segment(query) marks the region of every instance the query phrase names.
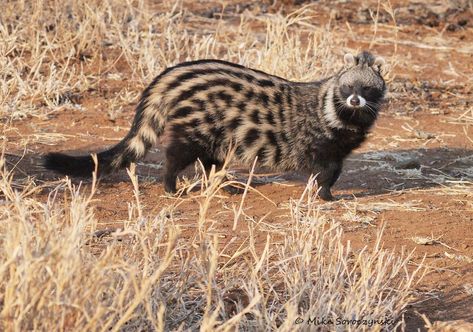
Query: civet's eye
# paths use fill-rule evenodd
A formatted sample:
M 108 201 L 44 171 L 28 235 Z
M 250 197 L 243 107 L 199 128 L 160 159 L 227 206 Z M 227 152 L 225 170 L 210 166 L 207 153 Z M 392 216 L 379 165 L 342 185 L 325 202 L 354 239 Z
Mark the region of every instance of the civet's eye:
M 347 94 L 351 93 L 351 92 L 353 88 L 354 87 L 350 84 L 345 84 L 341 86 L 341 88 L 342 92 Z
M 373 87 L 369 86 L 365 86 L 362 88 L 364 92 L 371 92 L 373 89 Z

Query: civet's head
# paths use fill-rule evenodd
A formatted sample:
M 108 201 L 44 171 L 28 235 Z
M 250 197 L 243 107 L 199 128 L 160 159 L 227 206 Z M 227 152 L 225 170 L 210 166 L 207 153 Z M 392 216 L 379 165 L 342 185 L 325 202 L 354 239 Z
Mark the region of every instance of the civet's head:
M 370 53 L 365 51 L 356 56 L 347 53 L 344 57 L 346 68 L 339 73 L 337 88 L 334 92 L 336 100 L 336 108 L 337 114 L 342 121 L 346 123 L 363 126 L 370 126 L 376 118 L 386 90 L 385 82 L 382 76 L 383 68 L 385 62 L 382 57 L 376 57 Z

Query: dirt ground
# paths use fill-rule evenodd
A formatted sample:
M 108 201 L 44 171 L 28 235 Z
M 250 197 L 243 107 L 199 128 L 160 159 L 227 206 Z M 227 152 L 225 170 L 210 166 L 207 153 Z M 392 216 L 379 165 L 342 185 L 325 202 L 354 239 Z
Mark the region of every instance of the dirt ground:
M 422 261 L 432 268 L 417 287 L 418 302 L 407 311 L 408 330 L 425 326 L 420 314 L 425 314 L 431 322 L 459 320 L 473 322 L 473 18 L 472 11 L 446 7 L 443 1 L 391 1 L 396 11 L 396 26 L 386 11 L 380 11 L 377 42 L 372 47 L 373 52 L 389 57 L 395 52 L 398 63 L 393 65 L 394 76 L 390 81 L 388 99 L 379 120 L 366 143 L 352 154 L 346 162 L 343 173 L 332 191 L 339 200 L 328 203 L 320 202 L 321 216 L 342 222 L 346 237 L 354 246 L 373 245 L 380 227 L 384 225 L 383 246 L 388 249 L 414 251 L 413 268 Z M 79 109 L 65 108 L 44 118 L 32 118 L 12 122 L 4 134 L 7 139 L 7 159 L 10 166 L 16 165 L 16 176 L 19 181 L 28 176 L 34 176 L 38 184 L 49 183 L 58 177 L 38 167 L 41 154 L 51 151 L 87 152 L 100 150 L 115 143 L 126 134 L 134 114 L 134 104 L 122 105 L 124 110 L 112 121 L 105 108 L 107 96 L 128 87 L 126 81 L 106 81 L 99 88 L 78 97 Z M 307 178 L 297 173 L 278 174 L 258 169 L 254 187 L 269 199 L 251 191 L 246 199 L 246 214 L 257 219 L 265 216 L 265 225 L 258 236 L 263 240 L 269 228 L 278 229 L 279 218 L 286 213 L 288 199 L 300 197 Z M 331 28 L 335 35 L 346 36 L 346 48 L 357 50 L 369 48 L 373 34 L 369 9 L 358 3 L 342 1 L 318 1 L 311 4 L 317 8 L 314 24 L 324 24 L 332 17 Z M 133 189 L 126 172 L 122 171 L 101 181 L 96 195 L 95 213 L 103 228 L 118 228 L 129 212 L 126 202 L 133 201 Z M 151 214 L 157 214 L 162 207 L 172 204 L 176 199 L 164 195 L 160 166 L 163 160 L 161 150 L 158 146 L 137 166 L 144 207 Z M 242 227 L 232 231 L 231 211 L 221 208 L 241 200 L 239 195 L 230 196 L 224 192 L 211 211 L 218 216 L 220 233 L 224 239 L 243 237 L 246 230 Z M 250 11 L 286 12 L 310 2 L 309 1 L 283 1 L 283 5 L 263 4 L 259 7 L 240 1 L 232 2 L 223 13 L 223 18 L 231 24 L 234 20 L 233 12 Z M 193 232 L 192 216 L 199 212 L 190 192 L 188 199 L 175 210 L 184 216 L 181 220 L 186 235 Z M 193 11 L 208 18 L 219 18 L 222 12 L 217 2 L 209 1 L 192 7 Z M 237 177 L 245 181 L 247 166 L 234 166 Z M 61 140 L 50 141 L 53 133 L 61 133 Z M 192 179 L 195 168 L 189 168 L 184 174 Z M 41 196 L 47 198 L 47 185 Z

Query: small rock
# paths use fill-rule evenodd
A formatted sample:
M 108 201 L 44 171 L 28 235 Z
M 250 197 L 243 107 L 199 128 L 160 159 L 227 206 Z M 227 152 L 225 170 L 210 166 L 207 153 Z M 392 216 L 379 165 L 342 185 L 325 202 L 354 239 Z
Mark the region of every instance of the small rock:
M 419 130 L 415 130 L 413 134 L 414 137 L 420 139 L 429 139 L 436 138 L 436 135 L 433 133 L 428 132 Z

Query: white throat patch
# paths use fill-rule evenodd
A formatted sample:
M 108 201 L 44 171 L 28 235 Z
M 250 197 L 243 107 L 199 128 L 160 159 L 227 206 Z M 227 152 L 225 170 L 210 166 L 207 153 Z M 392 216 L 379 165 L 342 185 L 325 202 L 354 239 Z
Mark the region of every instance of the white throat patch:
M 325 120 L 326 120 L 329 127 L 334 128 L 343 128 L 345 127 L 338 117 L 338 116 L 335 109 L 334 100 L 334 95 L 333 86 L 329 86 L 325 99 L 325 107 L 323 111 Z
M 359 95 L 357 96 L 360 102 L 361 103 L 357 106 L 355 106 L 351 105 L 351 101 L 354 96 L 352 93 L 346 100 L 346 104 L 350 107 L 364 107 L 366 104 L 366 99 Z

